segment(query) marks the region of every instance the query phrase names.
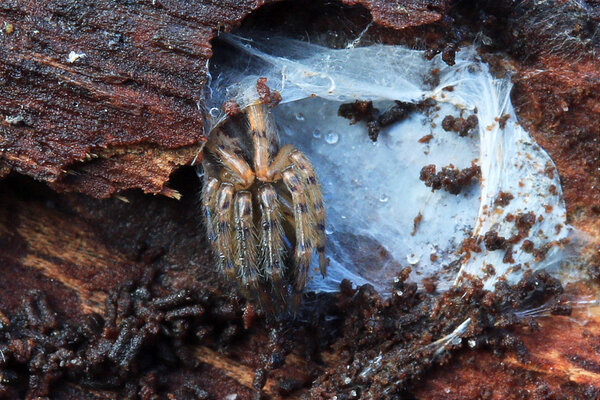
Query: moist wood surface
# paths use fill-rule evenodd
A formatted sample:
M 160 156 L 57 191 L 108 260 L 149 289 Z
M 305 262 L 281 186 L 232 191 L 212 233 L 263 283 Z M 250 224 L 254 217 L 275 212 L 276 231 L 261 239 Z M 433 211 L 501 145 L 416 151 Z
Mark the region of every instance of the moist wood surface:
M 264 363 L 260 355 L 270 354 L 270 329 L 262 319 L 245 320 L 242 307 L 227 317 L 227 298 L 235 298 L 235 290 L 217 275 L 205 242 L 197 209 L 199 184 L 192 170 L 175 170 L 194 159 L 204 138 L 202 107 L 211 39 L 218 29 L 230 29 L 263 3 L 251 1 L 71 1 L 5 0 L 0 5 L 0 176 L 8 176 L 0 185 L 0 310 L 11 318 L 19 313 L 24 299 L 34 289 L 42 290 L 61 322 L 79 323 L 87 314 L 106 312 L 105 301 L 111 290 L 141 278 L 150 267 L 158 269 L 160 296 L 183 289 L 205 292 L 219 303 L 212 312 L 238 330 L 233 338 L 221 343 L 209 342 L 190 348 L 189 355 L 201 363 L 170 370 L 167 381 L 173 391 L 185 382 L 195 382 L 215 399 L 238 393 L 238 399 L 252 399 L 256 371 Z M 598 86 L 598 61 L 536 52 L 545 45 L 536 41 L 533 28 L 513 40 L 532 57 L 522 61 L 516 47 L 499 39 L 513 27 L 498 14 L 495 28 L 485 32 L 507 48 L 517 71 L 515 100 L 521 120 L 556 162 L 564 186 L 570 220 L 590 235 L 590 247 L 597 247 L 599 234 L 597 173 L 599 143 L 595 134 L 600 113 L 594 103 Z M 537 331 L 524 326 L 511 331 L 528 347 L 528 360 L 483 347 L 471 351 L 466 344 L 444 364 L 426 371 L 410 393 L 417 398 L 595 398 L 600 390 L 600 311 L 596 308 L 576 310 L 571 316 L 542 316 Z M 340 344 L 344 320 L 352 321 L 356 307 L 335 314 L 341 321 L 333 325 L 317 320 L 291 335 L 297 337 L 283 364 L 268 376 L 263 390 L 270 397 L 308 398 L 321 377 L 342 382 L 347 355 Z M 440 50 L 446 42 L 436 29 L 416 31 L 404 29 L 448 20 L 450 1 L 410 1 L 401 5 L 391 0 L 346 1 L 346 5 L 364 5 L 378 25 L 437 38 Z M 68 380 L 55 387 L 51 399 L 119 399 L 119 391 L 93 388 Z M 59 194 L 23 175 L 48 183 L 56 190 L 81 192 L 101 199 L 132 187 L 172 198 L 148 196 L 137 190 L 121 192 L 119 197 L 101 201 L 77 194 Z M 477 31 L 488 28 L 490 10 L 478 10 Z M 579 287 L 573 293 L 595 293 L 588 287 Z M 386 353 L 391 345 L 382 341 L 377 348 Z M 395 37 L 394 29 L 384 32 L 387 38 Z M 333 306 L 340 298 L 330 298 Z
M 55 189 L 83 192 L 102 199 L 121 189 L 138 188 L 151 193 L 163 193 L 164 185 L 173 169 L 197 158 L 200 145 L 204 139 L 204 104 L 208 62 L 212 54 L 210 41 L 218 30 L 228 30 L 265 2 L 253 0 L 187 1 L 182 0 L 154 1 L 84 0 L 80 1 L 60 0 L 45 1 L 5 0 L 0 6 L 0 177 L 12 170 L 54 184 Z M 447 2 L 440 0 L 407 2 L 407 8 L 397 8 L 390 2 L 378 0 L 346 1 L 350 4 L 363 4 L 372 10 L 375 21 L 390 27 L 400 28 L 434 22 L 440 18 Z M 131 162 L 132 157 L 143 160 L 144 166 Z

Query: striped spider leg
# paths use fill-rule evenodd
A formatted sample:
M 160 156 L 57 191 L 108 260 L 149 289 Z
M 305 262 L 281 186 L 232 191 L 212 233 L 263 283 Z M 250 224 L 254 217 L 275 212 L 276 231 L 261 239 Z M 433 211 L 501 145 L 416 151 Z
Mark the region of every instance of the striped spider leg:
M 278 303 L 278 299 L 286 302 L 291 284 L 295 309 L 299 306 L 308 275 L 312 251 L 318 252 L 321 274 L 325 275 L 327 263 L 324 253 L 325 243 L 325 213 L 320 187 L 314 170 L 308 159 L 298 150 L 289 144 L 279 149 L 276 127 L 264 105 L 252 105 L 245 109 L 243 125 L 239 121 L 227 130 L 223 127 L 215 128 L 207 144 L 203 164 L 205 171 L 202 200 L 208 239 L 217 258 L 217 265 L 228 278 L 237 282 L 246 296 L 259 298 L 263 304 Z M 267 287 L 276 295 L 274 299 L 269 299 Z M 288 247 L 293 247 L 293 251 L 288 251 Z

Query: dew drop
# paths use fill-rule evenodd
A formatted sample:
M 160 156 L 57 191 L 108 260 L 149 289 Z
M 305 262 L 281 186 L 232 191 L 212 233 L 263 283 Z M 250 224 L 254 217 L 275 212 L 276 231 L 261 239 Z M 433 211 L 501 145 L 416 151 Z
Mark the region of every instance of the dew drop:
M 299 121 L 304 121 L 305 119 L 304 115 L 301 113 L 296 113 L 295 116 L 296 120 Z
M 456 346 L 462 343 L 462 338 L 459 336 L 455 336 L 451 341 L 452 345 Z
M 326 235 L 330 235 L 334 233 L 334 228 L 329 225 L 327 225 L 325 231 Z
M 380 202 L 384 203 L 388 202 L 389 198 L 390 197 L 386 194 L 385 193 L 381 194 L 381 195 L 379 199 Z
M 416 265 L 419 261 L 419 257 L 417 256 L 413 253 L 412 253 L 408 255 L 407 256 L 407 262 L 412 265 Z
M 214 118 L 218 117 L 220 112 L 218 108 L 214 107 L 210 109 L 209 114 Z
M 315 129 L 312 134 L 313 138 L 317 138 L 317 139 L 322 137 L 322 132 L 317 129 Z
M 339 135 L 336 133 L 331 131 L 327 133 L 325 137 L 325 141 L 329 144 L 336 144 L 339 140 Z

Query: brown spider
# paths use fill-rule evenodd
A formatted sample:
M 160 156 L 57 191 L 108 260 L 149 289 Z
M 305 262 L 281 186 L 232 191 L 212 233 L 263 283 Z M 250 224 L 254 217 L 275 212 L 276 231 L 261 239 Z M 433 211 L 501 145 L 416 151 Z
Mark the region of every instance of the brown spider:
M 327 263 L 324 253 L 325 241 L 325 212 L 320 187 L 312 165 L 304 154 L 291 145 L 285 145 L 280 148 L 275 124 L 266 106 L 259 104 L 249 106 L 240 114 L 213 130 L 206 145 L 203 159 L 204 177 L 202 203 L 208 237 L 217 259 L 218 266 L 229 279 L 237 282 L 245 295 L 249 297 L 257 297 L 265 306 L 274 304 L 267 295 L 269 289 L 285 302 L 292 291 L 294 308 L 298 308 L 307 278 L 312 253 L 315 249 L 319 256 L 320 272 L 325 275 Z M 294 267 L 286 270 L 286 262 Z

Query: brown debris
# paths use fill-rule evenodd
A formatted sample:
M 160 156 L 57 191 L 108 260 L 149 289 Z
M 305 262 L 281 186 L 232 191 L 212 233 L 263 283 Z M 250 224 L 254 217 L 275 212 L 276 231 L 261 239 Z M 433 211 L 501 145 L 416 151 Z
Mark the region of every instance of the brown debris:
M 417 141 L 420 143 L 428 143 L 433 139 L 433 135 L 429 134 L 422 137 Z
M 515 261 L 513 257 L 513 247 L 512 245 L 508 245 L 506 249 L 506 251 L 503 257 L 503 263 L 511 264 L 515 263 Z
M 241 112 L 238 103 L 233 100 L 228 100 L 230 101 L 226 101 L 222 106 L 222 109 L 228 117 L 232 117 L 237 115 Z
M 431 187 L 433 191 L 443 189 L 448 192 L 456 195 L 460 193 L 463 187 L 470 185 L 473 179 L 479 178 L 480 174 L 480 167 L 476 165 L 460 170 L 457 169 L 452 165 L 442 168 L 442 170 L 436 173 L 436 165 L 427 165 L 422 168 L 420 174 L 420 179 L 424 182 L 427 187 Z
M 499 192 L 497 197 L 494 202 L 495 205 L 498 206 L 502 207 L 506 207 L 514 197 L 511 193 L 500 191 L 502 192 Z
M 412 229 L 411 235 L 413 236 L 416 234 L 418 227 L 421 222 L 423 218 L 422 214 L 420 211 L 417 216 L 414 218 L 413 223 L 413 231 Z
M 399 279 L 394 289 L 396 293 L 389 305 L 383 304 L 368 286 L 353 291 L 340 299 L 342 307 L 356 310 L 344 323 L 344 335 L 336 342 L 334 349 L 341 357 L 334 369 L 329 369 L 319 377 L 311 390 L 312 398 L 329 398 L 333 392 L 336 396 L 380 399 L 400 397 L 409 393 L 421 392 L 425 382 L 434 387 L 429 396 L 421 395 L 417 398 L 435 398 L 443 392 L 436 386 L 437 378 L 431 381 L 427 378 L 438 369 L 430 369 L 432 365 L 447 364 L 440 371 L 446 371 L 456 379 L 469 379 L 447 365 L 450 353 L 469 344 L 470 349 L 480 349 L 472 355 L 476 356 L 485 348 L 491 348 L 493 353 L 500 357 L 493 366 L 508 358 L 525 363 L 535 357 L 519 338 L 511 333 L 511 327 L 519 327 L 522 321 L 516 312 L 500 312 L 501 309 L 522 310 L 540 304 L 547 304 L 551 309 L 552 299 L 562 293 L 562 288 L 558 282 L 545 273 L 537 273 L 526 278 L 513 288 L 501 282 L 494 295 L 481 289 L 481 283 L 475 281 L 467 288 L 456 290 L 451 289 L 438 298 L 420 295 L 411 284 Z M 440 344 L 435 341 L 450 334 L 469 315 L 471 322 L 466 330 Z M 492 393 L 505 388 L 498 388 L 486 378 L 469 384 L 487 388 Z M 386 351 L 381 351 L 376 345 L 382 341 L 386 342 Z M 454 388 L 455 384 L 448 384 L 446 388 Z
M 510 115 L 509 114 L 505 114 L 498 118 L 497 121 L 499 123 L 499 127 L 502 129 L 504 129 L 506 125 L 506 123 L 510 117 Z
M 396 100 L 394 105 L 382 113 L 376 108 L 374 108 L 371 101 L 357 101 L 353 103 L 347 103 L 340 105 L 338 112 L 338 116 L 351 120 L 350 124 L 354 124 L 360 121 L 365 121 L 367 124 L 369 137 L 373 142 L 377 141 L 380 132 L 382 128 L 405 119 L 411 112 L 416 109 L 416 105 L 411 103 L 404 103 Z
M 522 244 L 522 248 L 524 252 L 531 253 L 534 251 L 534 243 L 530 240 L 524 240 Z
M 422 282 L 423 285 L 426 292 L 430 294 L 435 292 L 437 286 L 435 281 L 433 278 L 429 277 L 430 278 L 423 278 L 421 282 Z
M 536 221 L 536 217 L 534 213 L 530 211 L 531 212 L 518 214 L 515 223 L 515 225 L 518 229 L 522 237 L 523 236 L 528 236 L 529 231 Z
M 270 107 L 275 107 L 282 100 L 281 96 L 279 92 L 275 90 L 271 91 L 267 84 L 267 78 L 261 77 L 263 78 L 258 78 L 256 85 L 256 89 L 260 99 L 262 103 Z
M 469 236 L 462 241 L 457 252 L 459 254 L 465 254 L 470 255 L 470 252 L 480 253 L 482 250 L 479 244 L 479 243 L 478 239 L 471 236 Z
M 500 236 L 499 237 L 497 232 L 492 230 L 485 233 L 483 240 L 487 250 L 492 251 L 497 250 L 501 250 L 506 249 L 507 243 L 506 239 Z
M 372 101 L 363 101 L 357 100 L 352 103 L 345 103 L 340 105 L 338 111 L 338 116 L 348 119 L 350 119 L 350 124 L 352 125 L 360 121 L 373 121 L 377 116 L 378 110 L 373 107 Z
M 456 118 L 451 115 L 447 115 L 442 122 L 442 128 L 446 131 L 451 131 L 456 132 L 462 137 L 474 132 L 478 125 L 478 120 L 477 116 L 473 114 L 466 119 L 462 118 L 463 117 Z
M 156 355 L 167 367 L 130 373 L 123 392 L 76 384 L 68 374 L 61 377 L 61 362 L 72 358 L 59 347 L 49 348 L 61 340 L 82 340 L 72 334 L 77 326 L 96 331 L 101 319 L 84 323 L 69 320 L 92 310 L 103 310 L 98 300 L 144 269 L 130 260 L 161 263 L 160 279 L 154 286 L 170 293 L 152 293 L 155 298 L 165 297 L 190 283 L 212 288 L 208 301 L 223 299 L 232 293 L 212 272 L 188 202 L 145 197 L 137 193 L 126 193 L 132 204 L 109 200 L 101 203 L 69 195 L 56 201 L 38 189 L 31 191 L 39 200 L 6 201 L 8 194 L 1 189 L 0 252 L 4 277 L 0 308 L 13 320 L 28 289 L 38 288 L 47 294 L 48 308 L 33 300 L 31 310 L 44 330 L 40 309 L 56 310 L 58 339 L 30 329 L 44 343 L 14 337 L 11 343 L 11 363 L 29 363 L 16 371 L 0 368 L 0 390 L 7 398 L 24 398 L 25 374 L 31 373 L 31 387 L 42 391 L 49 382 L 53 399 L 87 399 L 128 397 L 183 399 L 223 398 L 233 393 L 241 400 L 260 397 L 255 388 L 265 383 L 263 396 L 301 398 L 311 386 L 314 398 L 440 398 L 563 398 L 596 399 L 600 395 L 597 350 L 600 334 L 598 310 L 573 310 L 572 318 L 550 315 L 524 321 L 512 312 L 498 313 L 508 302 L 521 311 L 547 304 L 541 297 L 558 296 L 558 287 L 542 277 L 530 277 L 517 288 L 482 293 L 475 283 L 464 300 L 461 293 L 448 294 L 436 309 L 438 317 L 427 316 L 428 294 L 414 291 L 410 283 L 402 282 L 389 302 L 383 301 L 367 287 L 356 290 L 344 283 L 334 312 L 326 314 L 334 323 L 315 315 L 305 331 L 293 330 L 302 342 L 294 342 L 294 353 L 264 351 L 264 337 L 269 336 L 259 317 L 253 321 L 251 331 L 240 334 L 242 308 L 225 302 L 205 309 L 226 317 L 222 332 L 215 332 L 213 325 L 195 326 L 198 341 L 223 341 L 215 347 L 202 346 L 190 349 L 199 365 L 187 370 L 185 357 L 164 359 L 166 352 Z M 195 51 L 209 52 L 208 39 L 223 20 L 238 20 L 257 4 L 251 1 L 184 4 L 180 2 L 123 2 L 69 3 L 52 1 L 34 9 L 36 2 L 8 1 L 0 7 L 0 17 L 10 16 L 11 32 L 0 41 L 0 53 L 7 62 L 0 66 L 0 84 L 15 78 L 28 95 L 44 84 L 59 106 L 51 116 L 56 124 L 45 130 L 29 127 L 31 115 L 17 113 L 21 98 L 0 97 L 0 120 L 12 122 L 0 125 L 0 138 L 22 136 L 18 154 L 0 155 L 0 178 L 13 169 L 48 181 L 72 175 L 75 163 L 88 164 L 86 154 L 123 149 L 138 143 L 162 160 L 165 149 L 179 150 L 152 140 L 163 140 L 172 133 L 167 130 L 144 137 L 144 129 L 122 133 L 110 128 L 104 136 L 91 117 L 111 102 L 77 89 L 74 84 L 46 85 L 59 77 L 122 68 L 133 80 L 114 83 L 91 79 L 92 85 L 157 94 L 165 104 L 172 94 L 174 102 L 156 115 L 173 115 L 174 135 L 190 134 L 174 119 L 191 111 L 197 99 L 192 97 L 189 109 L 176 103 L 189 94 L 180 94 L 183 71 L 157 85 L 143 86 L 175 58 L 174 68 L 191 66 L 191 85 L 203 86 L 196 73 L 204 68 L 206 56 L 193 57 Z M 598 180 L 598 144 L 594 128 L 598 126 L 598 62 L 578 53 L 568 58 L 552 52 L 552 30 L 530 24 L 528 18 L 545 18 L 553 14 L 518 13 L 528 2 L 516 6 L 506 1 L 474 5 L 470 22 L 448 13 L 448 2 L 439 1 L 395 3 L 376 0 L 345 1 L 367 6 L 377 23 L 399 29 L 439 20 L 446 29 L 407 30 L 406 36 L 426 42 L 431 55 L 441 52 L 449 63 L 469 24 L 496 48 L 514 55 L 516 68 L 514 97 L 520 122 L 557 163 L 570 219 L 595 237 L 600 204 L 598 192 L 593 186 Z M 101 183 L 100 196 L 113 193 L 111 177 L 126 174 L 117 187 L 142 187 L 155 192 L 177 164 L 191 161 L 185 157 L 175 160 L 173 169 L 159 167 L 161 176 L 147 177 L 140 162 L 134 171 L 126 171 L 130 160 L 120 161 L 109 155 L 114 162 L 113 174 L 103 183 L 102 165 L 95 166 L 85 187 L 93 188 L 97 178 Z M 458 345 L 450 343 L 439 360 L 417 350 L 448 333 L 463 318 L 483 306 L 494 327 L 478 325 L 461 337 Z M 101 33 L 124 33 L 112 51 L 91 21 L 104 26 L 113 6 L 115 15 L 135 16 L 132 25 L 117 20 Z M 589 14 L 571 32 L 585 46 L 586 32 L 598 25 L 597 6 L 589 2 L 579 9 Z M 76 70 L 63 72 L 34 58 L 19 64 L 13 56 L 37 52 Z M 124 118 L 125 129 L 144 125 L 143 117 L 110 109 L 109 122 Z M 278 370 L 255 374 L 268 354 L 286 363 Z M 68 45 L 83 45 L 75 52 L 86 55 L 68 64 Z M 96 113 L 80 113 L 64 99 L 83 100 L 82 108 Z M 129 366 L 147 366 L 138 352 Z M 557 1 L 537 4 L 554 14 Z M 54 110 L 42 93 L 40 110 Z M 19 38 L 15 50 L 7 48 L 6 38 Z M 161 340 L 152 347 L 165 343 L 181 349 L 175 339 Z M 572 2 L 559 2 L 559 19 Z M 65 132 L 74 132 L 75 143 L 64 143 Z M 200 45 L 186 49 L 188 38 L 199 39 Z M 590 265 L 590 276 L 599 277 L 597 263 Z M 565 311 L 558 302 L 550 306 L 551 313 Z M 368 379 L 360 380 L 367 366 L 374 366 Z M 46 40 L 49 32 L 60 36 L 58 42 Z M 143 284 L 134 286 L 141 291 L 128 297 L 144 296 Z M 86 102 L 87 96 L 100 103 L 97 109 Z M 49 349 L 34 360 L 30 357 L 41 348 Z M 154 156 L 145 160 L 154 174 Z M 11 325 L 12 332 L 25 333 L 17 329 L 18 317 Z M 572 289 L 574 295 L 585 293 L 585 288 Z M 188 195 L 183 185 L 173 189 Z M 105 64 L 114 52 L 114 65 Z M 316 305 L 322 310 L 333 300 Z M 34 35 L 32 25 L 44 28 Z M 393 42 L 395 33 L 382 35 Z M 372 363 L 381 354 L 381 366 Z M 133 316 L 121 309 L 125 319 Z M 142 55 L 140 63 L 131 54 Z

